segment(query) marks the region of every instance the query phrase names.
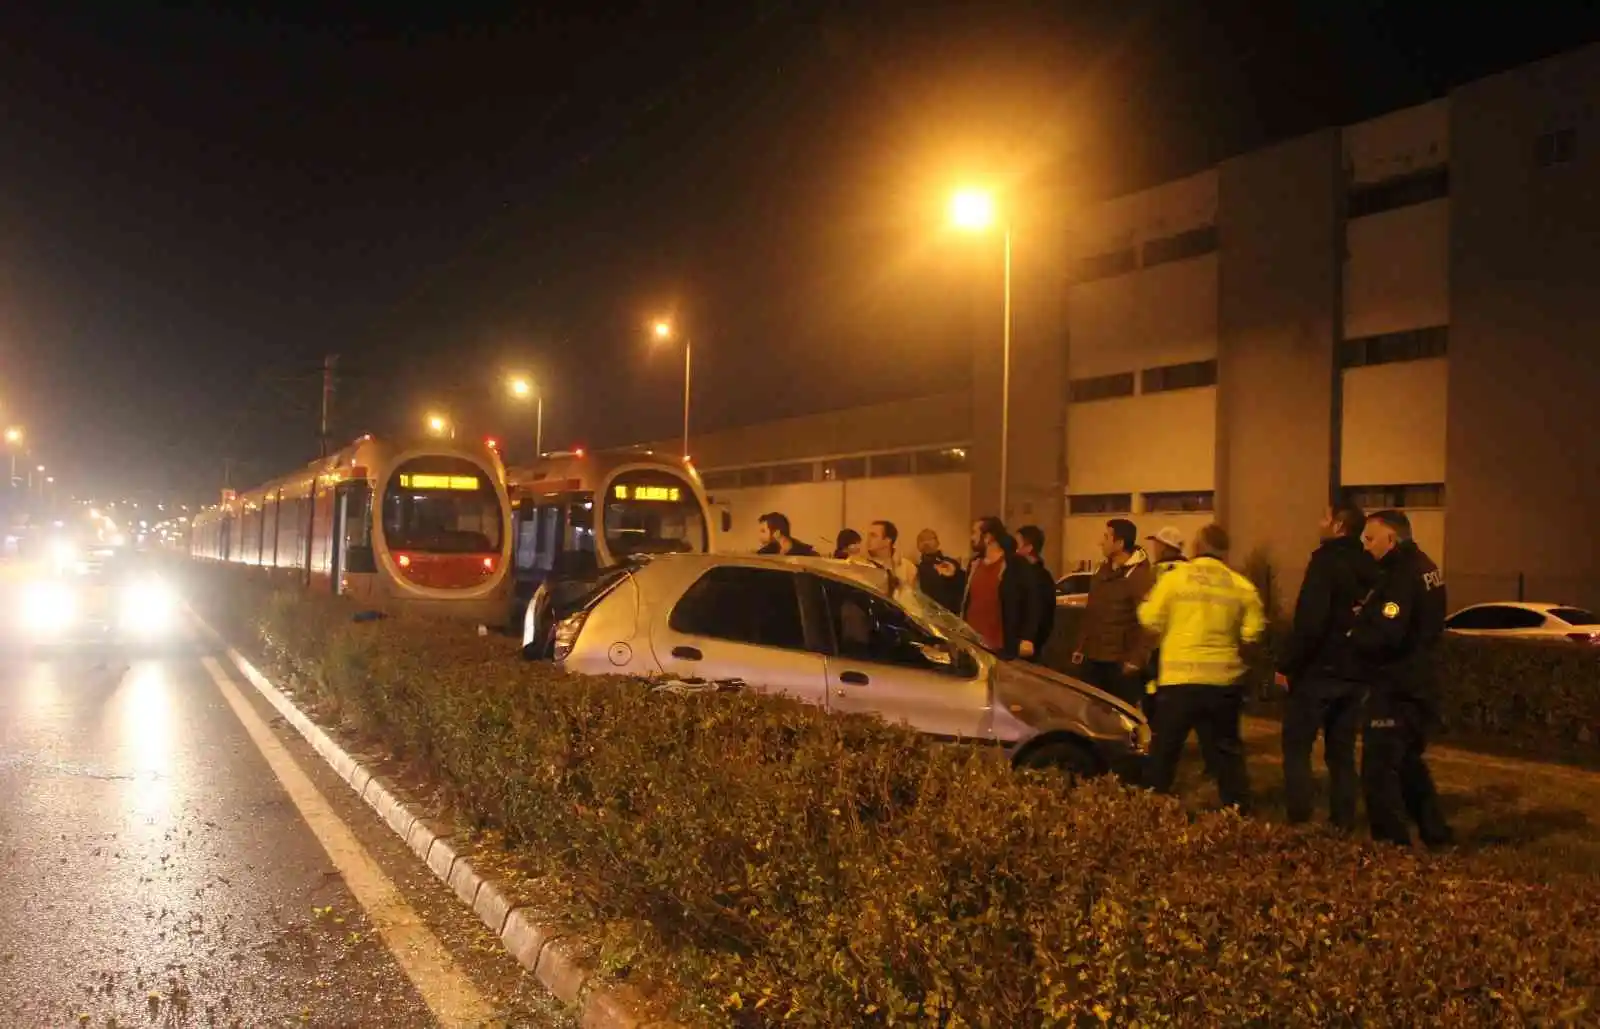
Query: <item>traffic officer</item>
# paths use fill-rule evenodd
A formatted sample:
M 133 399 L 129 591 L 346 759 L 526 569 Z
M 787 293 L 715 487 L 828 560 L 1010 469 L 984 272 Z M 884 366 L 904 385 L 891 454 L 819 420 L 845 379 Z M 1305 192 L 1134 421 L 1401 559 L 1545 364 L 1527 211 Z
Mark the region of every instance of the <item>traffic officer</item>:
M 1379 580 L 1360 605 L 1350 636 L 1358 655 L 1369 665 L 1370 685 L 1363 742 L 1362 777 L 1372 838 L 1409 847 L 1411 838 L 1407 817 L 1416 822 L 1423 842 L 1433 848 L 1449 845 L 1453 837 L 1440 807 L 1438 796 L 1424 757 L 1427 733 L 1436 717 L 1435 648 L 1443 633 L 1447 594 L 1441 570 L 1414 543 L 1409 519 L 1400 511 L 1384 510 L 1368 516 L 1362 538 L 1366 551 L 1378 562 Z
M 1224 528 L 1211 523 L 1200 530 L 1192 543 L 1192 560 L 1162 575 L 1136 612 L 1142 626 L 1160 636 L 1160 667 L 1151 752 L 1147 769 L 1147 785 L 1159 792 L 1172 792 L 1177 766 L 1190 731 L 1205 725 L 1207 731 L 1200 733 L 1200 746 L 1215 773 L 1223 805 L 1249 810 L 1250 792 L 1240 727 L 1243 693 L 1240 681 L 1245 671 L 1240 645 L 1260 639 L 1266 630 L 1263 603 L 1253 583 L 1223 563 L 1230 543 Z
M 1277 683 L 1288 691 L 1282 736 L 1285 788 L 1289 822 L 1307 822 L 1313 813 L 1311 755 L 1319 731 L 1324 735 L 1324 755 L 1329 775 L 1330 822 L 1345 832 L 1354 830 L 1359 789 L 1355 751 L 1362 720 L 1367 677 L 1350 639 L 1356 609 L 1375 582 L 1376 567 L 1360 541 L 1366 520 L 1360 508 L 1343 503 L 1328 508 L 1321 524 L 1322 543 L 1311 555 L 1298 596 L 1291 631 L 1278 668 Z

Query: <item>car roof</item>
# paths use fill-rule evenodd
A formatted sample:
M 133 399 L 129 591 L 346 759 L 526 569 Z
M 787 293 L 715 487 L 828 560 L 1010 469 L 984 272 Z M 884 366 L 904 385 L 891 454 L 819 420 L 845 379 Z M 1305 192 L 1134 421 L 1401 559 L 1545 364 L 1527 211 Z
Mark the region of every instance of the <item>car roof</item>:
M 1456 611 L 1452 616 L 1468 611 L 1490 607 L 1519 609 L 1547 615 L 1553 610 L 1565 608 L 1577 608 L 1581 610 L 1577 605 L 1545 602 L 1505 601 L 1497 601 L 1474 604 Z
M 653 557 L 650 563 L 675 564 L 692 564 L 707 568 L 718 566 L 764 567 L 808 571 L 863 586 L 881 594 L 888 593 L 888 571 L 873 563 L 859 559 L 839 559 L 823 557 L 727 553 L 695 553 L 691 554 L 667 554 Z

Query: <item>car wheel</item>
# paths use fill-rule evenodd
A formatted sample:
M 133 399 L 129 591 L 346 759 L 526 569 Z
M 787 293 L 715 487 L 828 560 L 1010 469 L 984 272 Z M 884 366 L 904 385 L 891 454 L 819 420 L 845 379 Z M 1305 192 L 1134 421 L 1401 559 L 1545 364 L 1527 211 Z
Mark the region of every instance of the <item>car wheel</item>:
M 1016 763 L 1017 767 L 1038 770 L 1055 770 L 1060 772 L 1073 784 L 1101 775 L 1105 770 L 1095 753 L 1084 743 L 1074 740 L 1053 740 L 1028 749 L 1019 756 Z

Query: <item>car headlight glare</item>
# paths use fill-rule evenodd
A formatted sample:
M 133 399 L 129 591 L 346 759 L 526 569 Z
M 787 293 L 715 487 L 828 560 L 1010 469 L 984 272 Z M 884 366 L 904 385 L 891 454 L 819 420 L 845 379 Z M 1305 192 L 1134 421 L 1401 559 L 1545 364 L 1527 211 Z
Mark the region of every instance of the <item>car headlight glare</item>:
M 62 630 L 71 623 L 75 615 L 75 605 L 73 593 L 65 584 L 57 582 L 37 583 L 27 590 L 24 596 L 22 614 L 24 626 L 31 631 L 48 633 Z

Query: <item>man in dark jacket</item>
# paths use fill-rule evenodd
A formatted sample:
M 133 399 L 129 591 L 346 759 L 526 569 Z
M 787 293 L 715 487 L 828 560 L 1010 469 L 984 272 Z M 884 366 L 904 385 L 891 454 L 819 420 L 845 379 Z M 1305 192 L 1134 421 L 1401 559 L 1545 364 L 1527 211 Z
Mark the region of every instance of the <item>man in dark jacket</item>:
M 1034 592 L 1034 602 L 1038 617 L 1033 653 L 1030 659 L 1037 662 L 1041 659 L 1053 630 L 1055 613 L 1055 579 L 1043 560 L 1045 537 L 1042 529 L 1035 525 L 1023 525 L 1016 532 L 1016 551 L 1029 575 L 1030 587 Z
M 770 512 L 760 516 L 758 523 L 758 554 L 769 555 L 810 556 L 819 556 L 815 548 L 805 542 L 793 539 L 789 520 L 786 515 L 779 512 Z
M 1355 747 L 1366 690 L 1366 677 L 1350 636 L 1356 609 L 1376 580 L 1376 567 L 1360 543 L 1366 517 L 1355 505 L 1341 503 L 1328 509 L 1321 525 L 1322 542 L 1310 558 L 1297 600 L 1291 633 L 1278 668 L 1277 683 L 1288 691 L 1282 738 L 1286 800 L 1290 822 L 1307 822 L 1313 815 L 1311 753 L 1319 731 L 1324 735 L 1324 754 L 1329 776 L 1330 822 L 1346 833 L 1354 829 L 1359 785 L 1355 761 Z
M 1446 594 L 1442 571 L 1413 543 L 1410 522 L 1402 512 L 1385 510 L 1368 517 L 1363 534 L 1363 547 L 1377 561 L 1380 577 L 1360 608 L 1350 632 L 1355 651 L 1368 667 L 1370 687 L 1363 745 L 1362 777 L 1372 838 L 1409 847 L 1411 838 L 1407 817 L 1416 822 L 1423 842 L 1431 847 L 1446 846 L 1453 840 L 1424 757 L 1428 733 L 1437 717 L 1435 650 L 1444 630 Z
M 1154 585 L 1155 577 L 1146 553 L 1137 546 L 1137 530 L 1133 522 L 1119 518 L 1108 521 L 1100 544 L 1105 559 L 1091 578 L 1086 605 L 1080 620 L 1079 634 L 1072 658 L 1076 676 L 1134 706 L 1140 707 L 1145 694 L 1144 674 L 1152 642 L 1139 623 L 1136 609 Z
M 957 561 L 941 553 L 939 537 L 933 529 L 924 529 L 918 534 L 917 543 L 919 558 L 917 569 L 917 583 L 919 591 L 952 612 L 959 611 L 965 590 L 966 574 Z
M 962 616 L 992 650 L 1009 659 L 1034 657 L 1039 617 L 1035 592 L 1029 587 L 1029 572 L 1024 562 L 1016 556 L 1014 541 L 999 518 L 991 516 L 975 521 L 972 532 L 973 558 L 969 565 L 966 589 L 961 608 Z

